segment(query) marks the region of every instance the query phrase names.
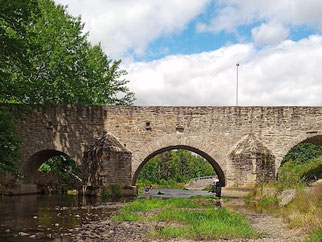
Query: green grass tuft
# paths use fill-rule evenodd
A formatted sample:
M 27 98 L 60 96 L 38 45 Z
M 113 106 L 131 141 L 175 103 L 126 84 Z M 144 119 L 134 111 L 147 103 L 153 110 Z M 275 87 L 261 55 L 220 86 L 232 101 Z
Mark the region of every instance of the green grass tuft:
M 309 242 L 321 242 L 322 240 L 322 229 L 319 229 L 315 231 L 311 233 L 311 234 L 308 240 L 306 241 Z
M 203 211 L 184 210 L 172 209 L 164 210 L 156 216 L 157 221 L 170 222 L 174 222 L 187 225 L 184 227 L 167 227 L 161 230 L 154 231 L 154 236 L 157 237 L 167 239 L 175 237 L 199 239 L 207 239 L 230 238 L 252 238 L 259 237 L 258 233 L 252 229 L 247 219 L 241 215 L 228 210 L 219 208 L 220 209 L 207 209 Z
M 160 198 L 154 198 L 150 200 L 144 199 L 138 199 L 123 208 L 122 207 L 122 211 L 129 212 L 146 212 L 159 208 L 199 208 L 200 206 L 198 203 L 181 198 L 173 198 L 166 200 L 164 200 Z

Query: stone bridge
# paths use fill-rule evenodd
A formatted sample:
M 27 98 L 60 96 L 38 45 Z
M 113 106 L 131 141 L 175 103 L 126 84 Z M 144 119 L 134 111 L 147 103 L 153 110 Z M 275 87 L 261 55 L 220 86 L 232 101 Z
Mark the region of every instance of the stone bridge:
M 60 154 L 66 154 L 80 164 L 84 163 L 84 159 L 95 159 L 100 161 L 105 168 L 101 175 L 105 181 L 101 184 L 114 183 L 129 185 L 135 185 L 136 179 L 143 165 L 152 157 L 164 151 L 175 149 L 186 149 L 194 152 L 205 158 L 214 168 L 223 186 L 247 186 L 263 179 L 274 179 L 283 158 L 293 146 L 301 142 L 308 142 L 322 144 L 322 107 L 189 107 L 129 106 L 56 106 L 54 107 L 35 107 L 33 111 L 21 115 L 18 121 L 18 128 L 22 135 L 23 140 L 22 149 L 23 158 L 22 171 L 25 175 L 27 182 L 32 183 L 34 173 L 47 159 Z M 98 141 L 104 143 L 105 154 L 93 150 Z M 124 152 L 128 155 L 123 160 L 122 155 L 112 155 L 105 153 L 112 152 Z

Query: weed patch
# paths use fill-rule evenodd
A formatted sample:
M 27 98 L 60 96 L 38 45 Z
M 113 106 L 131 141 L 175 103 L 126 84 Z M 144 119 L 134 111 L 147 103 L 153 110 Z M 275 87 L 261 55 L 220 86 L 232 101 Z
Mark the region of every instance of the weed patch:
M 157 221 L 168 222 L 174 222 L 186 224 L 188 226 L 182 227 L 165 227 L 164 229 L 155 231 L 154 236 L 157 237 L 167 239 L 175 237 L 199 239 L 207 239 L 230 238 L 254 238 L 260 235 L 252 229 L 247 219 L 241 215 L 230 211 L 226 209 L 207 209 L 203 211 L 182 210 L 174 209 L 169 210 L 165 210 L 155 216 Z
M 255 238 L 260 236 L 260 234 L 251 228 L 249 221 L 244 216 L 226 209 L 218 208 L 211 208 L 207 205 L 196 202 L 191 199 L 175 198 L 173 199 L 163 200 L 159 198 L 155 198 L 150 200 L 144 199 L 138 199 L 121 209 L 121 214 L 113 217 L 112 219 L 116 221 L 138 221 L 147 220 L 154 221 L 157 223 L 165 223 L 171 225 L 161 226 L 162 227 L 156 226 L 154 230 L 150 231 L 150 235 L 155 238 L 169 239 L 174 238 L 199 239 L 236 238 Z M 208 196 L 208 198 L 193 197 L 196 199 L 201 200 L 207 204 L 212 202 Z M 134 213 L 143 214 L 139 212 L 143 212 L 144 216 L 140 216 Z M 212 207 L 214 206 L 213 202 Z

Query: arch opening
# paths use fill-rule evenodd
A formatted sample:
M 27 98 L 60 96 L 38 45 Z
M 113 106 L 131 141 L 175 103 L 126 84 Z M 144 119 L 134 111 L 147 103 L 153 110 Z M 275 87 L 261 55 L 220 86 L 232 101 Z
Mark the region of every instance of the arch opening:
M 288 153 L 284 156 L 278 171 L 277 177 L 281 183 L 285 183 L 286 186 L 298 183 L 299 182 L 304 182 L 308 184 L 312 183 L 316 180 L 322 179 L 322 135 L 317 135 L 305 139 L 301 141 L 289 149 Z M 292 174 L 292 176 L 288 176 L 288 174 Z
M 176 145 L 174 146 L 168 146 L 155 151 L 146 157 L 136 170 L 133 177 L 132 181 L 132 185 L 135 186 L 138 178 L 141 171 L 148 161 L 149 161 L 154 157 L 162 153 L 167 151 L 180 150 L 186 150 L 195 153 L 203 158 L 210 163 L 210 164 L 214 170 L 214 171 L 218 177 L 219 182 L 222 187 L 226 186 L 226 181 L 225 176 L 223 171 L 219 165 L 211 156 L 204 152 L 200 150 L 190 146 L 182 145 Z
M 24 182 L 30 184 L 36 184 L 42 186 L 52 186 L 62 184 L 74 184 L 80 181 L 80 168 L 78 164 L 69 156 L 65 153 L 57 150 L 48 149 L 37 152 L 28 158 L 23 164 L 21 170 L 24 177 Z

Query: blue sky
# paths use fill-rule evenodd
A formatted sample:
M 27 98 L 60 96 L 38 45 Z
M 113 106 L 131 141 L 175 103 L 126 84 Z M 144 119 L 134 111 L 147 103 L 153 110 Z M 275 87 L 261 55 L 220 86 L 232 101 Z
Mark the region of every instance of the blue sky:
M 127 70 L 130 89 L 136 93 L 136 105 L 235 105 L 236 62 L 240 63 L 239 72 L 240 72 L 239 101 L 240 105 L 322 105 L 322 1 L 314 0 L 176 0 L 55 0 L 56 3 L 68 5 L 68 11 L 75 16 L 81 15 L 91 42 L 95 44 L 100 42 L 104 51 L 112 58 L 123 60 L 122 68 Z

